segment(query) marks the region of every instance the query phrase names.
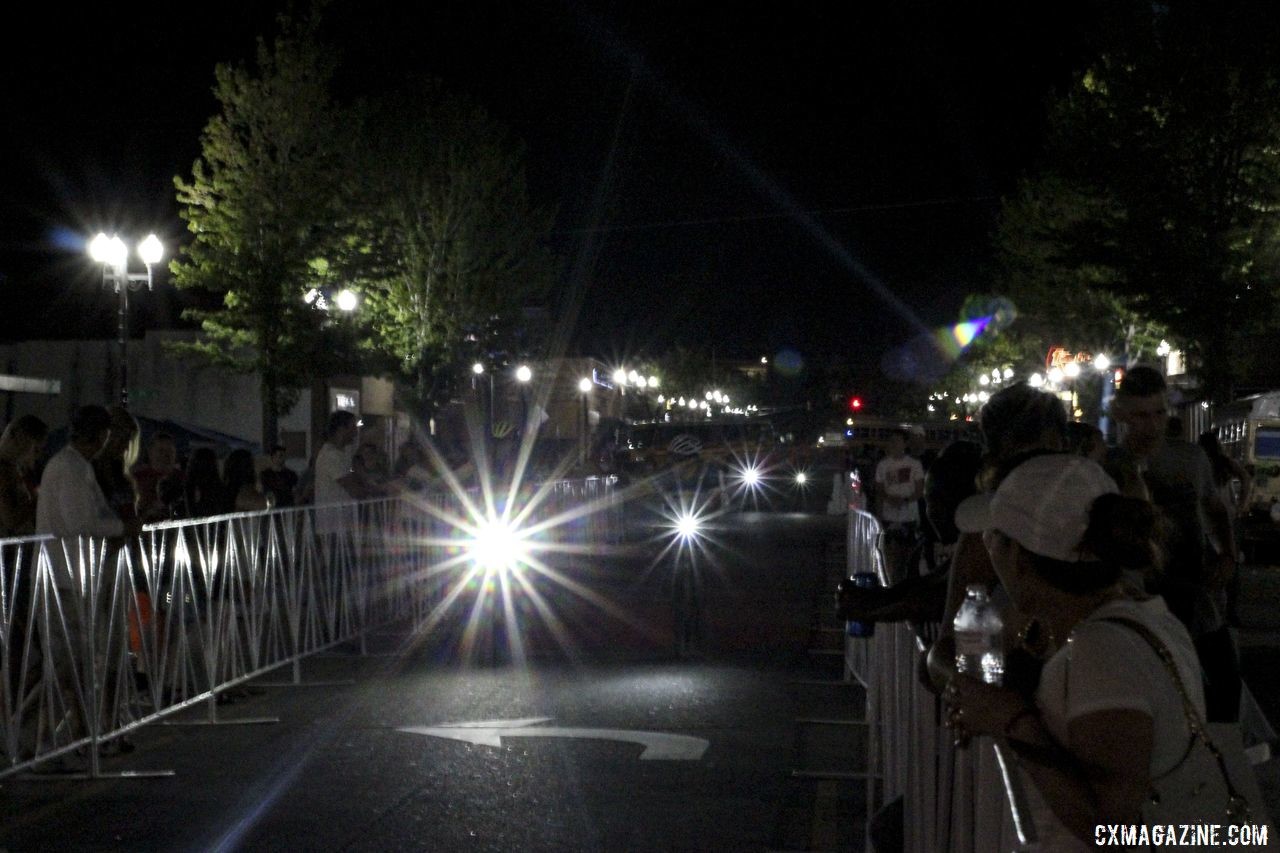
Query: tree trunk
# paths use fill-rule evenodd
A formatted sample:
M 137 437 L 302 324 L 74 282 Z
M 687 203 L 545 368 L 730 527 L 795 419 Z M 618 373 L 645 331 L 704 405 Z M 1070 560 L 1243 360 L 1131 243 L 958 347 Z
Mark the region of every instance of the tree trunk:
M 278 416 L 279 405 L 278 398 L 278 385 L 267 371 L 260 373 L 262 409 L 262 452 L 267 455 L 279 441 Z
M 420 417 L 428 410 L 428 402 L 431 392 L 432 372 L 426 362 L 425 355 L 419 361 L 416 372 L 416 405 L 419 410 L 416 414 Z

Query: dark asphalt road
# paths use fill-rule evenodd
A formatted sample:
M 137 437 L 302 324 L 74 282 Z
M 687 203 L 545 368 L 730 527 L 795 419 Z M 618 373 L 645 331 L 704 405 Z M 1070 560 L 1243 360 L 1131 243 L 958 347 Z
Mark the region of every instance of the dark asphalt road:
M 464 663 L 455 644 L 456 623 L 417 640 L 394 632 L 372 638 L 369 657 L 342 653 L 313 658 L 304 667 L 307 679 L 352 678 L 351 686 L 269 689 L 219 709 L 223 718 L 279 716 L 278 725 L 147 728 L 138 738 L 135 754 L 106 761 L 106 770 L 174 768 L 172 779 L 0 782 L 0 848 L 10 851 L 61 850 L 763 850 L 772 842 L 785 797 L 794 752 L 793 709 L 788 683 L 803 671 L 815 604 L 828 601 L 822 578 L 823 547 L 841 538 L 841 519 L 775 514 L 726 517 L 707 569 L 707 642 L 695 660 L 677 660 L 671 652 L 671 608 L 663 563 L 650 572 L 645 551 L 604 559 L 575 558 L 564 572 L 617 607 L 626 620 L 542 580 L 537 585 L 563 625 L 563 645 L 546 629 L 531 631 L 528 665 Z M 641 760 L 638 743 L 574 738 L 504 738 L 498 747 L 401 732 L 400 727 L 544 717 L 540 725 L 680 734 L 705 739 L 710 745 L 698 760 Z

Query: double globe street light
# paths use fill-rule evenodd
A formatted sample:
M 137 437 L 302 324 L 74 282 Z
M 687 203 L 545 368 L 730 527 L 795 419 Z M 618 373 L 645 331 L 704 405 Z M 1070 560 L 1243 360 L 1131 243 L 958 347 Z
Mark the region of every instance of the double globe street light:
M 164 258 L 164 246 L 155 234 L 150 234 L 137 245 L 136 253 L 147 269 L 145 273 L 129 273 L 128 268 L 128 247 L 117 234 L 110 237 L 100 231 L 90 242 L 88 249 L 91 259 L 103 266 L 103 283 L 112 285 L 119 298 L 118 319 L 118 339 L 120 366 L 120 400 L 123 407 L 128 405 L 127 363 L 128 309 L 128 294 L 130 290 L 138 290 L 145 284 L 148 291 L 153 288 L 152 268 Z

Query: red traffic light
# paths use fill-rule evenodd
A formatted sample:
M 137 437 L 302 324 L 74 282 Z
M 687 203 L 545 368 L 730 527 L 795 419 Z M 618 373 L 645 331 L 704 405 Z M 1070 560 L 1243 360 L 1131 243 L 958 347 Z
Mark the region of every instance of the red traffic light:
M 851 410 L 858 411 L 862 409 L 863 405 L 863 401 L 859 396 L 855 396 L 849 399 L 849 406 Z

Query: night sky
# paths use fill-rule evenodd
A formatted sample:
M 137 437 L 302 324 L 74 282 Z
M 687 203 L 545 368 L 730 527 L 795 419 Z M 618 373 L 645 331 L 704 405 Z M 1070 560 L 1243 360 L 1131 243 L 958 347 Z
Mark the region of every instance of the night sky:
M 1092 22 L 1080 3 L 961 4 L 940 2 L 770 4 L 704 3 L 431 3 L 412 13 L 400 3 L 335 0 L 326 17 L 341 59 L 340 82 L 350 91 L 371 90 L 408 72 L 429 71 L 489 108 L 524 144 L 534 200 L 558 210 L 553 243 L 565 262 L 564 287 L 584 288 L 576 342 L 581 350 L 608 357 L 660 352 L 671 344 L 712 344 L 723 357 L 756 357 L 790 348 L 813 362 L 840 362 L 874 369 L 884 354 L 927 327 L 953 323 L 965 293 L 986 290 L 989 236 L 1001 196 L 1037 161 L 1047 96 L 1065 84 L 1086 53 Z M 0 285 L 9 310 L 0 319 L 0 338 L 113 334 L 112 305 L 74 238 L 104 228 L 182 239 L 171 177 L 189 173 L 201 128 L 216 108 L 211 92 L 214 64 L 250 57 L 256 35 L 274 31 L 270 4 L 228 2 L 193 6 L 129 4 L 78 11 L 50 3 L 33 10 L 34 19 L 0 34 L 0 91 L 5 107 Z M 179 303 L 165 274 L 156 293 L 135 300 L 134 331 L 171 323 Z

